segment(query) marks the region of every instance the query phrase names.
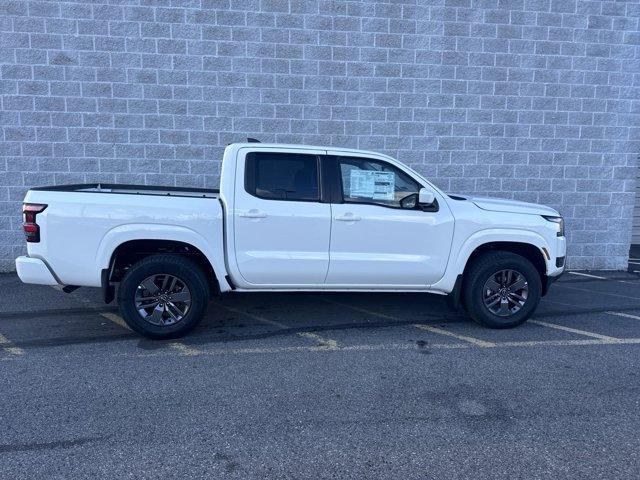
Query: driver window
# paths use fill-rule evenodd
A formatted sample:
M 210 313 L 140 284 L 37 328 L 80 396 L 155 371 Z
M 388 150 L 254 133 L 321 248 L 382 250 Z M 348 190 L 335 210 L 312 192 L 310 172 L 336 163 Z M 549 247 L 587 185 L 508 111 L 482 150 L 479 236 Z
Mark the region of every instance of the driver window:
M 416 196 L 413 205 L 417 204 L 417 195 L 421 186 L 402 171 L 383 161 L 365 158 L 349 157 L 338 157 L 341 173 L 343 198 L 345 203 L 359 203 L 376 204 L 396 208 L 404 208 L 400 201 L 412 195 Z M 404 209 L 412 203 L 405 200 Z

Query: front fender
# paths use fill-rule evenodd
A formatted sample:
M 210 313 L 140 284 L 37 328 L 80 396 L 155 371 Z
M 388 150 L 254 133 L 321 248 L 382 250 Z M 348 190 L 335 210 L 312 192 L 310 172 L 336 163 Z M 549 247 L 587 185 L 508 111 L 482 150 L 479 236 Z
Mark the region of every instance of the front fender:
M 509 242 L 530 244 L 535 246 L 541 251 L 546 263 L 549 268 L 547 256 L 544 254 L 543 247 L 549 251 L 549 246 L 543 236 L 535 232 L 529 230 L 509 229 L 488 229 L 476 232 L 466 240 L 458 251 L 457 257 L 455 261 L 455 267 L 456 275 L 463 273 L 468 260 L 473 252 L 479 247 L 486 244 L 496 242 Z
M 473 252 L 479 247 L 486 244 L 496 242 L 509 242 L 530 244 L 536 247 L 540 250 L 545 262 L 547 271 L 550 270 L 549 260 L 544 253 L 543 248 L 549 250 L 549 246 L 543 236 L 535 232 L 523 229 L 503 228 L 497 228 L 495 229 L 487 229 L 478 231 L 469 236 L 459 247 L 452 249 L 451 255 L 446 272 L 443 278 L 436 283 L 431 285 L 431 289 L 449 293 L 453 291 L 457 277 L 463 273 L 467 263 Z

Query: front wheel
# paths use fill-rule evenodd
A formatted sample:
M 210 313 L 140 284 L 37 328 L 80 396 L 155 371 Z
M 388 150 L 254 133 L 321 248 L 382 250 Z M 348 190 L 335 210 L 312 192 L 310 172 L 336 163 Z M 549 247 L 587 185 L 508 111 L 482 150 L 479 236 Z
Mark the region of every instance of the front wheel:
M 540 300 L 542 288 L 540 274 L 530 261 L 519 255 L 508 252 L 490 252 L 475 259 L 465 276 L 463 293 L 465 305 L 471 317 L 478 323 L 493 328 L 508 328 L 517 326 L 524 322 L 533 314 Z
M 128 270 L 118 288 L 118 301 L 121 314 L 129 327 L 133 330 L 147 337 L 157 339 L 181 337 L 194 328 L 204 316 L 208 302 L 208 286 L 206 277 L 198 265 L 184 257 L 173 255 L 153 255 L 136 263 Z

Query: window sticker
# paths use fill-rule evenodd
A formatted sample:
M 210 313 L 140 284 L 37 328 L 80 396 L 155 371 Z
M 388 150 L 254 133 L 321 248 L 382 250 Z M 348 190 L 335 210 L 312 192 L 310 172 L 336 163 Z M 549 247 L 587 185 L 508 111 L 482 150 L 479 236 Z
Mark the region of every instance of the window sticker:
M 382 200 L 393 201 L 395 198 L 395 176 L 394 172 L 375 171 L 353 169 L 350 173 L 350 197 L 370 198 L 376 200 Z

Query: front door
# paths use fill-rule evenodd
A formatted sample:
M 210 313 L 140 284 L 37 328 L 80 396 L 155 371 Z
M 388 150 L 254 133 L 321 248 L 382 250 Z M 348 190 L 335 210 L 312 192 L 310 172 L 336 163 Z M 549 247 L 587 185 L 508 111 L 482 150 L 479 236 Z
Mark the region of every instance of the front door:
M 384 160 L 330 151 L 336 156 L 338 174 L 341 181 L 342 203 L 332 203 L 332 217 L 330 263 L 326 284 L 331 285 L 351 285 L 367 288 L 402 286 L 420 288 L 437 282 L 445 273 L 453 232 L 453 218 L 444 200 L 437 195 L 438 205 L 426 212 L 416 202 L 417 193 L 423 185 L 396 166 Z
M 236 260 L 238 271 L 247 283 L 260 286 L 286 286 L 319 285 L 324 283 L 329 263 L 329 242 L 331 215 L 330 203 L 320 203 L 319 158 L 316 151 L 293 148 L 289 152 L 278 148 L 277 152 L 254 150 L 245 154 L 240 151 L 236 169 L 235 196 L 233 215 Z

